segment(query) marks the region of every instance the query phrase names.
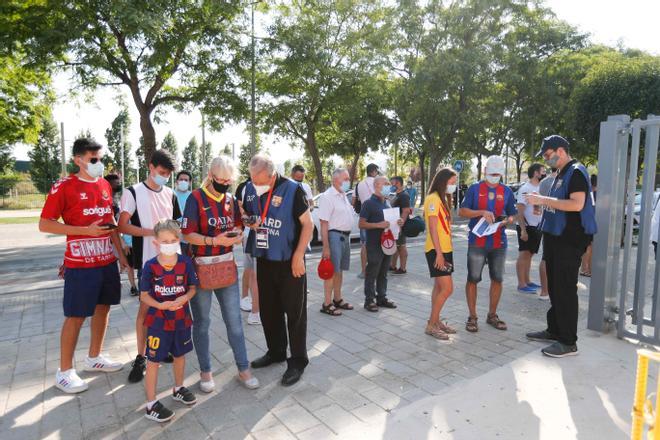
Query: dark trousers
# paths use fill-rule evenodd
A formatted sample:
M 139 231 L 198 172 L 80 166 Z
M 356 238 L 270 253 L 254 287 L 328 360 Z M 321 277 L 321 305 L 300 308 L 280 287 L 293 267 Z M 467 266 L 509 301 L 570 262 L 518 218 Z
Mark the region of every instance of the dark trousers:
M 259 290 L 259 299 L 260 315 L 268 350 L 268 355 L 279 362 L 286 359 L 289 367 L 304 368 L 308 363 L 306 343 L 307 321 L 306 296 L 306 275 L 296 279 L 291 272 L 291 261 L 273 261 L 257 258 L 257 279 Z M 290 344 L 291 357 L 287 360 L 287 340 Z
M 552 240 L 544 239 L 544 253 L 543 257 L 545 261 L 548 281 L 548 287 L 551 306 L 547 313 L 547 330 L 558 338 L 559 342 L 568 345 L 576 344 L 577 339 L 578 305 L 577 286 L 579 269 L 581 264 L 581 258 L 586 249 L 576 247 L 556 239 Z
M 373 302 L 377 298 L 378 301 L 385 300 L 387 292 L 387 275 L 391 260 L 391 256 L 384 254 L 380 246 L 371 248 L 367 244 L 367 263 L 365 273 L 365 282 L 364 287 L 365 299 L 365 303 Z

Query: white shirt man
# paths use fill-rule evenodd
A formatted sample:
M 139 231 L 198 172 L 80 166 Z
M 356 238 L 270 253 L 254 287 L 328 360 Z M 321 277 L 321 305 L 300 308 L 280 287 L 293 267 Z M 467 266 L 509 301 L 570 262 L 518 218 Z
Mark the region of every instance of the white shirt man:
M 332 186 L 319 197 L 319 217 L 321 225 L 321 238 L 323 242 L 323 248 L 322 257 L 332 261 L 334 271 L 332 279 L 324 280 L 324 287 L 325 299 L 321 311 L 332 316 L 339 316 L 342 312 L 338 309 L 347 310 L 352 310 L 353 306 L 343 300 L 341 290 L 343 278 L 342 272 L 350 270 L 350 233 L 355 222 L 355 212 L 352 205 L 348 200 L 346 194 L 350 186 L 350 179 L 348 171 L 343 168 L 337 168 L 332 175 Z
M 538 227 L 542 218 L 542 210 L 540 206 L 535 206 L 527 202 L 526 195 L 540 192 L 540 182 L 544 179 L 545 169 L 542 164 L 534 163 L 528 169 L 528 178 L 530 179 L 519 188 L 517 199 L 518 221 L 517 230 L 519 250 L 518 260 L 516 265 L 518 280 L 518 292 L 534 294 L 543 286 L 531 282 L 530 275 L 531 262 L 534 254 L 538 253 L 542 238 L 542 234 Z

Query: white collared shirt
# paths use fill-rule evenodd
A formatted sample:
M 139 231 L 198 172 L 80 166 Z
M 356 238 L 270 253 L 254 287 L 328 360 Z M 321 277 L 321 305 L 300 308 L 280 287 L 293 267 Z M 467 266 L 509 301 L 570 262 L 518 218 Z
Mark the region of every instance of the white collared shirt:
M 319 213 L 318 215 L 320 220 L 328 221 L 328 230 L 337 230 L 347 232 L 352 231 L 354 220 L 354 210 L 345 193 L 337 191 L 334 186 L 330 186 L 319 198 Z

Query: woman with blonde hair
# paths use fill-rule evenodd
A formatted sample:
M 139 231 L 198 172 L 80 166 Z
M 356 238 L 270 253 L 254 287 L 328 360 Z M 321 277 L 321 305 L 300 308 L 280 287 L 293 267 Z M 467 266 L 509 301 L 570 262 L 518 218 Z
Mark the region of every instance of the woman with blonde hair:
M 427 226 L 425 253 L 430 274 L 434 281 L 434 286 L 432 292 L 432 304 L 431 313 L 425 329 L 425 333 L 440 340 L 449 340 L 449 334 L 455 334 L 456 330 L 441 321 L 440 316 L 442 308 L 453 291 L 452 274 L 454 270 L 453 265 L 453 252 L 451 236 L 451 198 L 456 189 L 457 173 L 451 168 L 443 168 L 437 172 L 430 186 L 428 194 L 424 203 L 424 215 Z
M 242 243 L 241 216 L 237 200 L 228 190 L 235 180 L 236 171 L 231 159 L 224 157 L 215 157 L 210 164 L 208 174 L 200 188 L 193 191 L 187 200 L 182 221 L 182 229 L 185 239 L 190 245 L 200 283 L 197 294 L 191 299 L 191 309 L 194 321 L 193 330 L 193 342 L 200 366 L 200 389 L 204 392 L 212 392 L 215 386 L 212 375 L 209 345 L 210 310 L 212 305 L 212 294 L 217 298 L 226 328 L 229 345 L 231 346 L 239 373 L 238 380 L 249 389 L 259 388 L 259 382 L 250 372 L 242 324 L 237 273 L 233 253 L 233 246 Z

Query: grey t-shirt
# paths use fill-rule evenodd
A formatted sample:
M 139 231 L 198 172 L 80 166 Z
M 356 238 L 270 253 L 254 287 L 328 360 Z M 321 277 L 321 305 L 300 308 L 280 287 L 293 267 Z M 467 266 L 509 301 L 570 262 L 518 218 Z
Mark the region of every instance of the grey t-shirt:
M 550 192 L 555 176 L 553 175 L 548 175 L 540 182 L 539 187 L 539 194 L 543 196 L 548 196 Z

